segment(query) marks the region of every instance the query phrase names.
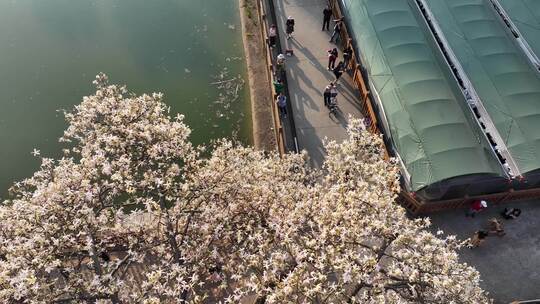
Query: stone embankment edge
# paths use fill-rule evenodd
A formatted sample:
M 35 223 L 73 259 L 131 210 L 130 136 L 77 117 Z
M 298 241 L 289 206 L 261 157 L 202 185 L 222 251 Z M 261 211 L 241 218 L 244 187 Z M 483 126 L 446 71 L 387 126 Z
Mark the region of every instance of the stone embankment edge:
M 248 77 L 250 95 L 253 136 L 253 142 L 256 149 L 270 151 L 277 151 L 277 143 L 274 130 L 275 128 L 272 113 L 272 92 L 266 64 L 266 55 L 264 51 L 264 42 L 261 36 L 261 30 L 257 15 L 259 14 L 257 4 L 252 0 L 239 0 L 239 5 L 243 42 L 245 53 Z

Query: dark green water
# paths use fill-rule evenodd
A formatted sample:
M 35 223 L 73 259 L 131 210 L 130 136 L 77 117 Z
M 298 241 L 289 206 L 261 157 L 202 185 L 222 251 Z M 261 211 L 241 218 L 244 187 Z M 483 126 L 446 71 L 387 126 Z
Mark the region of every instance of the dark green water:
M 240 139 L 249 144 L 251 136 L 251 121 L 246 87 L 233 85 L 228 91 L 231 95 L 226 98 L 227 92 L 210 83 L 217 81 L 211 76 L 219 74 L 227 68 L 229 73 L 222 79 L 229 79 L 238 75 L 245 79 L 245 69 L 237 0 L 0 0 L 0 196 L 4 196 L 13 182 L 30 176 L 40 163 L 30 152 L 35 148 L 41 150 L 41 156 L 58 157 L 61 146 L 57 141 L 65 127 L 64 119 L 57 109 L 69 109 L 81 101 L 83 96 L 93 93 L 92 80 L 99 71 L 108 74 L 111 82 L 127 84 L 128 88 L 138 93 L 158 91 L 165 93 L 165 101 L 174 113 L 178 112 L 186 114 L 186 121 L 193 129 L 192 139 L 195 144 L 206 143 L 213 138 L 228 137 L 236 130 Z M 219 103 L 220 93 L 227 101 Z M 238 99 L 228 102 L 232 95 Z

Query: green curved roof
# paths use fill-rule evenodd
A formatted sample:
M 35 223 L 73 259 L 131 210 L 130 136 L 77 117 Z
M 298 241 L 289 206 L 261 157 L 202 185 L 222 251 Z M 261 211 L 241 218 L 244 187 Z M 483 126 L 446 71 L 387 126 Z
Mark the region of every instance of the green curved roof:
M 488 1 L 480 0 L 426 0 L 429 6 L 450 46 L 463 67 L 495 125 L 522 173 L 527 173 L 540 168 L 540 76 L 529 63 L 521 49 L 513 42 L 514 38 L 501 21 L 496 13 L 489 5 Z
M 415 191 L 437 182 L 456 177 L 475 174 L 503 175 L 501 168 L 491 152 L 489 145 L 472 119 L 463 96 L 456 94 L 456 85 L 447 70 L 441 66 L 441 60 L 435 52 L 432 39 L 427 32 L 425 25 L 419 23 L 418 17 L 409 5 L 409 1 L 397 0 L 342 0 L 347 12 L 352 30 L 372 85 L 377 89 L 388 123 L 393 143 L 411 176 L 411 189 Z
M 526 40 L 538 57 L 540 57 L 540 1 L 536 0 L 498 0 L 520 32 L 525 40 Z

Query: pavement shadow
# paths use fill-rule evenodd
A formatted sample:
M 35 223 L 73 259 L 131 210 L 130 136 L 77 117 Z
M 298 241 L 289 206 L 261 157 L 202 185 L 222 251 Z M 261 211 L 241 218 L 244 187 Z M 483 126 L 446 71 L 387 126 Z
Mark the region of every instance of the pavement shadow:
M 325 58 L 327 50 L 323 49 L 321 49 L 321 54 L 318 56 L 314 55 L 309 49 L 303 46 L 301 42 L 296 39 L 289 39 L 290 43 L 295 47 L 295 51 L 299 52 L 300 53 L 307 59 L 304 60 L 309 60 L 315 67 L 321 71 L 325 71 L 328 72 L 327 67 L 329 66 L 327 65 L 323 65 L 320 60 L 321 58 Z
M 332 121 L 340 125 L 344 128 L 346 128 L 348 124 L 348 120 L 346 119 L 346 115 L 341 109 L 338 103 L 338 109 L 335 115 L 329 112 L 329 116 Z
M 299 148 L 308 150 L 310 163 L 313 167 L 321 168 L 326 154 L 324 143 L 327 135 L 329 140 L 341 140 L 346 138 L 346 129 L 349 113 L 361 117 L 354 88 L 351 84 L 348 76 L 344 74 L 338 89 L 338 104 L 339 110 L 336 115 L 330 113 L 324 105 L 322 93 L 327 84 L 335 80 L 334 74 L 327 70 L 327 50 L 336 45 L 328 43 L 331 31 L 322 31 L 322 10 L 326 2 L 322 0 L 273 0 L 276 8 L 276 21 L 279 31 L 282 50 L 293 49 L 295 54 L 291 57 L 286 57 L 286 68 L 289 96 L 296 127 Z M 290 12 L 295 18 L 297 29 L 291 39 L 286 39 L 284 32 L 286 19 Z M 341 51 L 338 61 L 343 59 Z
M 351 101 L 348 103 L 353 106 L 357 111 L 362 112 L 362 109 L 360 104 L 361 96 L 359 90 L 354 86 L 352 78 L 347 74 L 347 75 L 341 77 L 340 81 L 338 85 L 338 90 L 344 96 L 347 101 Z M 339 90 L 340 86 L 342 90 Z

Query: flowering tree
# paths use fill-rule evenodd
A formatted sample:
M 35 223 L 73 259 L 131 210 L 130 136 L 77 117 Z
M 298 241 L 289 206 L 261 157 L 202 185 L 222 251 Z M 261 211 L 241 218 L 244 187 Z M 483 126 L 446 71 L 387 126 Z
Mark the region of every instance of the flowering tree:
M 97 91 L 66 115 L 69 125 L 61 140 L 67 143 L 64 157 L 58 160 L 43 159 L 41 167 L 32 177 L 15 185 L 10 199 L 0 206 L 0 303 L 164 303 L 237 302 L 251 300 L 258 303 L 310 302 L 315 303 L 485 303 L 490 301 L 479 287 L 479 275 L 474 269 L 458 262 L 456 251 L 463 245 L 453 237 L 440 238 L 427 231 L 429 223 L 426 219 L 409 220 L 403 209 L 394 203 L 399 187 L 397 165 L 383 158 L 381 139 L 362 130 L 358 121 L 353 121 L 349 129 L 350 138 L 341 144 L 327 143 L 328 154 L 323 170 L 308 168 L 305 154 L 280 156 L 244 147 L 225 140 L 216 142 L 207 156 L 188 142 L 190 129 L 184 125 L 182 116 L 171 119 L 160 94 L 135 96 L 122 87 L 108 84 L 104 74 L 96 79 Z

